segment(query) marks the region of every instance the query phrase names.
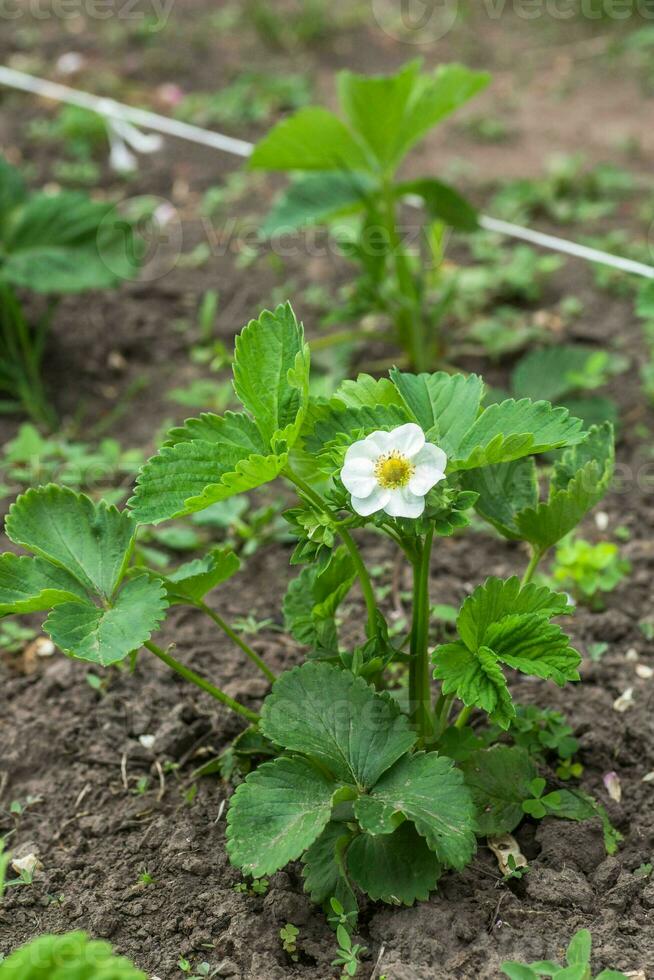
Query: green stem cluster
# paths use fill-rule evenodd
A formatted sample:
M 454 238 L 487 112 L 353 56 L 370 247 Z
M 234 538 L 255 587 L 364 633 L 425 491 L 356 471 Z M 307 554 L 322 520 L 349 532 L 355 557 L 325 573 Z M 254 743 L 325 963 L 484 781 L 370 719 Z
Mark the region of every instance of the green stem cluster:
M 426 534 L 413 568 L 414 581 L 413 594 L 413 617 L 410 644 L 409 698 L 412 718 L 417 729 L 423 739 L 428 739 L 433 733 L 433 721 L 431 697 L 431 674 L 429 652 L 429 621 L 430 611 L 429 586 L 430 560 L 434 533 L 433 528 Z
M 395 314 L 396 325 L 402 346 L 408 346 L 412 365 L 416 372 L 424 372 L 430 368 L 426 339 L 426 332 L 420 299 L 418 285 L 413 274 L 408 257 L 403 247 L 397 225 L 396 198 L 392 183 L 384 182 L 382 196 L 384 211 L 384 224 L 387 236 L 400 299 L 398 308 Z
M 331 510 L 326 501 L 288 466 L 284 472 L 288 480 L 294 484 L 307 500 L 313 504 L 321 512 L 332 518 L 335 527 L 352 560 L 360 584 L 367 610 L 368 626 L 368 636 L 374 636 L 378 626 L 378 610 L 371 579 L 355 542 L 350 533 L 338 520 Z
M 430 528 L 421 541 L 407 540 L 399 533 L 388 527 L 389 536 L 400 546 L 411 562 L 413 570 L 413 615 L 410 635 L 409 668 L 409 697 L 411 718 L 423 744 L 428 744 L 439 737 L 448 726 L 454 697 L 441 694 L 433 707 L 431 687 L 431 663 L 429 652 L 430 599 L 429 582 L 434 529 Z M 358 547 L 350 532 L 338 519 L 322 496 L 314 490 L 288 467 L 284 474 L 311 504 L 333 519 L 334 526 L 349 554 L 358 578 L 367 609 L 367 632 L 369 637 L 374 637 L 379 627 L 379 613 L 371 579 Z M 154 643 L 147 641 L 144 646 L 180 675 L 252 723 L 257 723 L 259 716 L 198 674 L 186 667 Z M 277 678 L 264 661 L 234 630 L 221 616 L 201 600 L 196 607 L 211 619 L 246 655 L 272 684 Z M 531 580 L 543 556 L 542 552 L 533 550 L 522 580 L 523 586 Z M 455 727 L 462 728 L 467 724 L 473 709 L 465 706 L 459 713 L 454 723 Z

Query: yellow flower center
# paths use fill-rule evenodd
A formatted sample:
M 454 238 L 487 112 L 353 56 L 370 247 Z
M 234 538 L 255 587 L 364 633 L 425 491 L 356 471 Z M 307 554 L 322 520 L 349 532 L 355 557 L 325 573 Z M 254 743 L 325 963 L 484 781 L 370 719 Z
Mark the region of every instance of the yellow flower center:
M 375 468 L 375 476 L 379 485 L 385 489 L 396 489 L 404 487 L 408 484 L 414 472 L 414 465 L 396 450 L 392 450 L 378 458 Z

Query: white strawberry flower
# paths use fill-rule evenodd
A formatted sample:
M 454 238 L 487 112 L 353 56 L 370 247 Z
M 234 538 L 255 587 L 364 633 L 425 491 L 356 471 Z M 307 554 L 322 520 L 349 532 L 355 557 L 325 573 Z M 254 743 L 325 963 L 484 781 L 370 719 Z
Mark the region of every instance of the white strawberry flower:
M 426 442 L 423 430 L 416 423 L 406 423 L 389 432 L 377 431 L 350 446 L 346 454 L 340 476 L 345 487 L 351 495 L 351 504 L 354 511 L 364 517 L 383 509 L 390 517 L 418 518 L 423 512 L 425 507 L 424 497 L 437 483 L 444 479 L 447 460 L 445 452 L 436 445 Z

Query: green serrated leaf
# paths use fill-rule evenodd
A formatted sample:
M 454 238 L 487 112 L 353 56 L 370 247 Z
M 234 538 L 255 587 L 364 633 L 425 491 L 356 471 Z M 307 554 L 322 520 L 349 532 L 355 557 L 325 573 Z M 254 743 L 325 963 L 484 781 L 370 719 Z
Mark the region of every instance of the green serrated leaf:
M 410 420 L 409 414 L 403 406 L 391 405 L 364 406 L 348 408 L 338 399 L 333 399 L 328 403 L 313 405 L 307 418 L 305 441 L 305 447 L 308 452 L 316 456 L 329 452 L 337 443 L 344 453 L 349 444 L 376 430 L 390 430 Z
M 320 762 L 341 781 L 363 788 L 372 787 L 382 774 L 413 746 L 417 738 L 398 707 L 390 698 L 378 695 L 360 678 L 346 671 L 320 663 L 308 663 L 281 675 L 263 706 L 261 728 L 268 738 L 290 750 L 308 755 Z
M 298 323 L 290 303 L 277 306 L 274 312 L 264 310 L 256 320 L 251 320 L 236 338 L 233 370 L 235 391 L 244 406 L 252 415 L 266 446 L 276 450 L 281 443 L 283 451 L 290 449 L 298 436 L 307 406 L 310 362 L 308 345 L 304 341 L 303 327 Z
M 320 835 L 302 857 L 303 866 L 304 888 L 315 904 L 322 904 L 335 897 L 349 911 L 357 906 L 350 886 L 344 877 L 340 863 L 337 859 L 337 850 L 345 849 L 352 835 L 346 824 L 335 821 L 330 821 Z
M 237 555 L 230 549 L 213 548 L 205 557 L 185 563 L 167 576 L 162 578 L 170 603 L 196 603 L 201 601 L 206 594 L 231 577 L 239 570 L 241 562 Z
M 403 406 L 402 398 L 392 382 L 386 378 L 377 379 L 367 374 L 360 373 L 355 381 L 351 380 L 346 380 L 341 383 L 334 394 L 332 401 L 337 401 L 347 408 L 369 408 L 373 409 L 377 406 Z
M 524 748 L 501 745 L 475 752 L 461 764 L 466 783 L 470 789 L 477 809 L 476 828 L 477 834 L 485 836 L 512 832 L 522 820 L 524 815 L 522 803 L 531 797 L 530 783 L 537 776 L 537 769 Z
M 431 75 L 422 75 L 415 86 L 411 102 L 398 130 L 396 139 L 395 156 L 398 160 L 434 126 L 460 107 L 489 84 L 490 78 L 488 73 L 474 71 L 463 65 L 453 63 L 441 66 Z
M 419 78 L 420 61 L 411 61 L 393 75 L 381 76 L 368 76 L 342 70 L 338 75 L 338 90 L 340 103 L 351 128 L 364 142 L 381 169 L 397 163 L 397 137 L 407 113 L 408 106 Z
M 266 445 L 254 421 L 246 413 L 236 413 L 228 411 L 222 417 L 212 413 L 203 413 L 197 418 L 187 419 L 183 426 L 175 427 L 168 432 L 163 445 L 168 448 L 182 443 L 198 441 L 207 441 L 224 447 L 225 451 L 233 454 L 229 457 L 235 462 L 250 455 L 265 454 Z
M 330 819 L 333 797 L 338 785 L 308 761 L 300 758 L 283 757 L 263 765 L 249 775 L 237 789 L 231 801 L 227 821 L 227 850 L 232 863 L 254 877 L 271 874 L 300 856 L 322 833 Z
M 122 512 L 102 501 L 95 503 L 85 495 L 52 484 L 45 487 L 29 490 L 20 496 L 10 508 L 5 525 L 6 534 L 11 540 L 67 571 L 87 590 L 109 599 L 120 581 L 130 556 L 135 532 L 135 525 L 128 513 Z
M 202 510 L 214 503 L 262 485 L 276 478 L 286 464 L 288 455 L 266 455 L 261 435 L 249 416 L 228 413 L 224 418 L 206 415 L 186 423 L 183 429 L 173 430 L 169 435 L 170 440 L 140 471 L 134 496 L 128 502 L 137 524 L 154 523 Z
M 426 901 L 435 889 L 442 872 L 439 860 L 411 823 L 405 822 L 392 833 L 373 837 L 367 834 L 358 835 L 349 846 L 347 853 L 347 868 L 354 882 L 374 901 L 382 901 L 396 905 L 411 905 L 416 901 Z
M 566 595 L 532 584 L 523 587 L 516 576 L 506 580 L 490 578 L 465 601 L 457 620 L 457 628 L 462 642 L 449 644 L 437 648 L 432 656 L 436 666 L 435 677 L 443 681 L 443 693 L 454 693 L 468 706 L 477 706 L 488 712 L 493 720 L 506 729 L 515 713 L 501 668 L 498 661 L 528 674 L 551 679 L 561 686 L 568 680 L 577 680 L 580 656 L 570 645 L 569 639 L 558 626 L 548 623 L 549 618 L 570 612 Z
M 357 576 L 347 549 L 340 547 L 333 552 L 327 565 L 321 568 L 314 564 L 307 567 L 289 584 L 283 606 L 286 628 L 299 642 L 311 647 L 315 652 L 333 655 L 339 651 L 334 615 L 338 607 L 348 593 Z
M 44 627 L 56 645 L 65 653 L 77 659 L 85 660 L 105 667 L 123 660 L 132 652 L 141 647 L 158 627 L 165 615 L 166 603 L 164 591 L 160 582 L 143 575 L 128 581 L 108 608 L 97 606 L 88 600 L 84 602 L 66 602 L 56 606 L 47 618 Z
M 64 570 L 42 559 L 6 553 L 0 556 L 0 616 L 12 614 L 22 614 L 49 609 L 58 604 L 67 601 L 86 598 L 86 593 L 77 580 Z
M 428 441 L 436 442 L 449 456 L 456 455 L 460 444 L 477 419 L 484 387 L 482 379 L 476 375 L 451 375 L 444 372 L 414 375 L 401 372 L 394 368 L 390 372 L 391 379 L 413 417 L 427 435 Z
M 474 651 L 482 645 L 491 646 L 487 636 L 489 627 L 508 616 L 535 614 L 551 617 L 569 614 L 571 611 L 566 594 L 554 592 L 545 586 L 538 586 L 532 583 L 522 586 L 518 577 L 514 576 L 506 580 L 494 577 L 490 577 L 465 600 L 457 619 L 457 629 L 461 638 L 468 648 Z
M 522 540 L 522 534 L 517 523 L 517 516 L 523 510 L 536 507 L 538 503 L 538 480 L 535 460 L 529 456 L 506 463 L 488 466 L 463 473 L 463 486 L 479 494 L 475 507 L 478 513 L 504 536 L 514 540 Z
M 615 461 L 613 429 L 609 422 L 601 426 L 591 428 L 583 442 L 567 451 L 555 465 L 551 482 L 549 499 L 545 502 L 520 510 L 515 516 L 515 523 L 519 536 L 542 551 L 549 549 L 575 528 L 589 510 L 604 496 L 612 479 Z
M 114 286 L 122 278 L 132 278 L 139 264 L 131 239 L 132 232 L 128 223 L 116 213 L 111 202 L 94 201 L 77 192 L 61 192 L 56 194 L 32 194 L 13 214 L 3 236 L 3 253 L 2 276 L 6 282 L 42 293 L 72 293 Z
M 367 156 L 346 127 L 334 114 L 321 107 L 305 107 L 276 125 L 256 146 L 249 160 L 249 166 L 254 169 L 289 171 L 313 170 L 326 171 L 342 170 L 351 171 L 365 171 L 369 169 Z
M 566 408 L 553 408 L 547 401 L 532 402 L 527 399 L 517 401 L 510 399 L 498 404 L 489 405 L 463 438 L 450 462 L 450 470 L 463 470 L 500 463 L 578 443 L 584 438 L 583 423 L 569 415 Z
M 517 398 L 543 399 L 552 402 L 558 402 L 566 395 L 578 388 L 578 384 L 574 380 L 574 375 L 584 373 L 587 363 L 596 353 L 592 348 L 575 345 L 557 345 L 552 347 L 534 350 L 521 359 L 511 376 L 511 384 L 513 392 Z
M 315 173 L 296 177 L 275 201 L 271 210 L 267 215 L 260 230 L 263 236 L 271 238 L 308 226 L 328 223 L 336 217 L 357 212 L 365 207 L 367 193 L 373 188 L 370 179 L 362 173 L 332 171 L 323 173 Z
M 579 680 L 578 668 L 582 657 L 571 647 L 569 639 L 559 626 L 547 623 L 541 616 L 508 616 L 500 622 L 492 624 L 487 631 L 485 640 L 495 656 L 509 666 L 529 675 L 552 680 L 561 687 L 568 681 Z
M 467 707 L 478 706 L 489 714 L 490 719 L 504 729 L 508 728 L 515 715 L 515 709 L 502 671 L 493 652 L 481 647 L 477 652 L 472 652 L 462 643 L 453 643 L 440 646 L 434 651 L 433 658 L 435 665 L 434 677 L 442 681 L 442 694 L 455 694 Z
M 410 821 L 443 865 L 455 868 L 463 868 L 474 854 L 476 843 L 473 829 L 475 812 L 470 792 L 465 785 L 461 771 L 454 767 L 452 760 L 430 753 L 418 753 L 401 759 L 383 775 L 368 795 L 361 796 L 355 803 L 355 813 L 363 829 L 372 835 L 393 833 L 404 818 Z

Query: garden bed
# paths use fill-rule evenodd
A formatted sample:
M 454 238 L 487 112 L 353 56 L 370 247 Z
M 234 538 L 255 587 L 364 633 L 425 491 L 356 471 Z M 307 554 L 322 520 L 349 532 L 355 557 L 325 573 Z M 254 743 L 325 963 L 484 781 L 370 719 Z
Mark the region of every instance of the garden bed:
M 264 895 L 236 889 L 243 878 L 226 860 L 224 810 L 232 789 L 214 776 L 194 782 L 193 770 L 225 748 L 241 727 L 237 720 L 151 661 L 140 659 L 134 673 L 114 670 L 100 692 L 85 681 L 89 666 L 58 656 L 34 661 L 7 654 L 0 663 L 4 705 L 0 733 L 0 836 L 16 827 L 11 847 L 38 851 L 43 867 L 30 887 L 11 889 L 0 908 L 0 953 L 42 932 L 83 928 L 110 941 L 153 978 L 177 980 L 180 957 L 218 967 L 217 976 L 262 980 L 290 977 L 319 980 L 333 977 L 334 935 L 303 893 L 299 864 L 273 876 Z M 583 297 L 584 313 L 564 338 L 605 346 L 618 334 L 632 360 L 630 372 L 611 384 L 622 418 L 618 449 L 623 485 L 603 502 L 609 529 L 625 525 L 631 533 L 622 553 L 633 562 L 633 574 L 609 595 L 602 613 L 579 609 L 568 628 L 584 658 L 581 683 L 560 690 L 541 681 L 521 679 L 511 686 L 517 701 L 555 707 L 567 716 L 580 743 L 581 787 L 601 800 L 625 839 L 614 857 L 606 857 L 600 824 L 525 820 L 516 834 L 531 870 L 523 879 L 504 883 L 491 853 L 483 845 L 467 870 L 446 876 L 431 900 L 410 910 L 364 904 L 358 933 L 370 952 L 361 975 L 392 980 L 496 980 L 506 959 L 533 960 L 557 955 L 577 928 L 592 930 L 596 968 L 654 971 L 654 883 L 636 870 L 653 861 L 652 783 L 642 779 L 654 769 L 654 680 L 638 677 L 635 663 L 654 666 L 651 646 L 638 624 L 652 618 L 654 500 L 648 470 L 651 448 L 641 433 L 653 420 L 638 388 L 638 370 L 645 353 L 630 299 L 597 293 L 588 268 L 571 262 L 553 279 L 548 304 L 569 293 Z M 196 374 L 184 356 L 188 340 L 173 323 L 193 310 L 204 289 L 221 291 L 219 330 L 225 342 L 269 300 L 279 281 L 272 268 L 238 269 L 230 257 L 213 257 L 202 269 L 178 269 L 154 283 L 128 286 L 112 297 L 66 301 L 57 319 L 47 375 L 60 411 L 71 416 L 82 402 L 88 419 L 94 423 L 145 376 L 148 385 L 131 397 L 127 412 L 110 426 L 124 444 L 148 448 L 163 419 L 185 414 L 165 400 L 166 388 Z M 509 145 L 476 147 L 476 167 L 484 176 L 535 173 L 547 146 L 573 152 L 582 143 L 592 157 L 607 158 L 606 127 L 614 124 L 618 135 L 642 128 L 632 80 L 603 79 L 600 65 L 584 66 L 584 93 L 552 107 L 553 130 L 534 124 L 551 95 L 538 86 L 528 87 L 517 108 L 519 134 Z M 277 631 L 290 551 L 278 544 L 261 548 L 220 592 L 219 611 L 229 616 L 273 620 L 252 642 L 276 671 L 302 661 L 302 649 Z M 457 604 L 479 583 L 480 573 L 507 576 L 521 571 L 526 557 L 518 547 L 482 534 L 438 539 L 431 568 L 433 601 Z M 179 657 L 249 706 L 257 709 L 268 687 L 231 646 L 190 610 L 172 615 L 164 639 L 176 641 Z M 157 161 L 146 161 L 133 192 L 170 194 L 172 174 L 199 192 L 231 169 L 231 161 L 169 141 Z M 357 66 L 358 45 L 351 38 L 333 53 L 308 55 L 325 91 L 334 62 L 385 71 L 388 48 L 377 40 Z M 307 266 L 298 256 L 285 273 L 300 291 L 316 281 L 329 289 L 341 273 L 339 264 L 322 259 Z M 3 107 L 0 142 L 30 155 L 19 129 L 23 102 L 13 99 Z M 393 579 L 394 551 L 368 534 L 363 551 Z M 278 930 L 290 921 L 300 929 L 298 963 L 282 951 Z M 202 235 L 192 193 L 182 205 L 190 248 Z M 485 56 L 501 41 L 516 50 L 523 39 L 518 31 L 494 26 Z M 442 134 L 414 163 L 425 173 L 447 144 Z M 479 370 L 494 384 L 506 383 L 507 370 L 475 361 L 462 366 Z M 517 90 L 520 79 L 498 52 L 499 84 Z M 622 801 L 608 799 L 602 776 L 615 770 L 621 779 Z M 188 60 L 185 86 L 208 87 L 207 77 Z M 385 607 L 401 606 L 408 582 L 396 581 Z M 633 687 L 633 706 L 616 712 L 615 700 Z M 603 538 L 591 516 L 583 527 L 586 538 Z M 294 305 L 312 337 L 312 322 L 297 298 Z M 609 644 L 601 659 L 591 660 L 589 651 L 598 643 Z M 470 151 L 462 134 L 455 135 L 453 152 Z M 393 45 L 392 56 L 399 63 L 413 52 Z M 21 814 L 10 813 L 10 802 L 31 800 Z M 467 61 L 465 37 L 454 54 Z M 492 67 L 476 47 L 473 61 Z M 54 39 L 57 55 L 71 44 Z M 47 178 L 46 159 L 39 161 L 40 176 Z M 156 68 L 151 83 L 167 80 Z M 570 77 L 555 59 L 561 79 Z M 3 420 L 8 437 L 16 426 Z M 579 133 L 581 105 L 586 129 Z

